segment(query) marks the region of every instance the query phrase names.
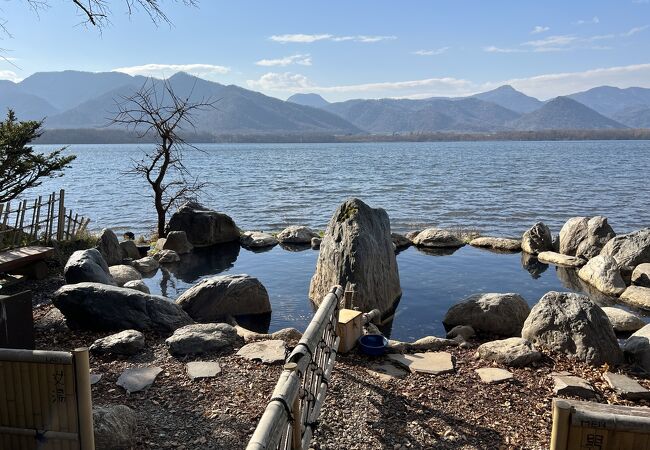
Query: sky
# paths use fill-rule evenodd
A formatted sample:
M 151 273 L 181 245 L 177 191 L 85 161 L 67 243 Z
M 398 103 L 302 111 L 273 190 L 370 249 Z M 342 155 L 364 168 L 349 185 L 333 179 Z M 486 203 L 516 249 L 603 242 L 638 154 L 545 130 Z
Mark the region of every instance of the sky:
M 355 98 L 419 98 L 468 95 L 509 84 L 523 92 L 543 100 L 603 85 L 650 87 L 650 0 L 583 1 L 413 0 L 333 0 L 308 2 L 291 0 L 199 0 L 197 8 L 184 6 L 182 1 L 162 0 L 162 5 L 173 24 L 153 24 L 142 10 L 129 15 L 123 0 L 107 0 L 111 8 L 110 24 L 101 30 L 85 25 L 72 0 L 46 0 L 49 5 L 34 11 L 26 0 L 5 0 L 0 3 L 0 19 L 8 31 L 1 36 L 0 78 L 17 82 L 36 72 L 72 69 L 95 72 L 119 71 L 134 75 L 168 77 L 181 70 L 222 84 L 234 84 L 283 99 L 295 93 L 316 92 L 331 102 Z

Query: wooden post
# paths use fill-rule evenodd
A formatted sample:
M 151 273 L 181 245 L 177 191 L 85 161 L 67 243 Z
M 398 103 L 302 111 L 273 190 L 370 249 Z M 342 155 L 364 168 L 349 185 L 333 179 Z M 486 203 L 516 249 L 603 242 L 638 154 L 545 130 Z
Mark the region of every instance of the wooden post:
M 292 410 L 293 421 L 292 425 L 291 434 L 291 450 L 302 450 L 302 427 L 301 412 L 300 395 L 296 395 L 293 403 Z
M 344 294 L 344 308 L 342 309 L 352 309 L 354 291 L 350 290 L 346 290 Z
M 33 238 L 33 241 L 38 241 L 38 234 L 40 227 L 40 210 L 42 206 L 42 196 L 39 196 L 37 200 L 36 213 L 35 226 Z
M 59 208 L 58 213 L 57 236 L 57 240 L 59 241 L 63 240 L 64 236 L 65 228 L 64 230 L 65 224 L 65 208 L 64 201 L 65 191 L 61 188 L 59 195 Z
M 77 403 L 79 425 L 78 430 L 79 434 L 80 450 L 95 450 L 92 405 L 88 348 L 77 348 L 72 352 L 76 383 L 75 387 Z
M 569 433 L 571 408 L 570 404 L 562 400 L 554 399 L 553 402 L 553 415 L 550 450 L 567 450 L 568 438 Z

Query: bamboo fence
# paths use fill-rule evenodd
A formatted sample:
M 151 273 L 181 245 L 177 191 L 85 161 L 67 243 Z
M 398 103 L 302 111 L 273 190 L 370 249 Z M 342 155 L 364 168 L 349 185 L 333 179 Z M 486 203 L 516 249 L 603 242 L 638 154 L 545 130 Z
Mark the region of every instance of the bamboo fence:
M 248 450 L 272 449 L 308 449 L 327 391 L 329 379 L 335 362 L 340 339 L 336 332 L 340 302 L 343 298 L 343 289 L 336 285 L 324 298 L 303 336 L 287 359 L 270 401 L 247 447 Z
M 33 201 L 21 200 L 14 202 L 0 203 L 0 252 L 37 243 L 50 244 L 55 240 L 59 241 L 74 240 L 86 230 L 90 219 L 82 217 L 65 207 L 65 190 L 60 190 L 58 194 L 54 192 L 46 197 L 40 196 Z

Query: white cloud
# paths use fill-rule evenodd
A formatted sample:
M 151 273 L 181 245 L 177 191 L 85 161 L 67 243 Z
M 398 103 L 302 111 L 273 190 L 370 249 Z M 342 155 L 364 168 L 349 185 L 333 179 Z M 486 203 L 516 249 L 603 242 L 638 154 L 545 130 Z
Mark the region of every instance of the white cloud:
M 539 25 L 534 27 L 530 34 L 537 34 L 545 32 L 550 30 L 550 27 L 546 26 L 539 26 Z
M 294 64 L 306 66 L 312 66 L 312 60 L 310 54 L 297 54 L 294 55 L 276 59 L 264 59 L 260 60 L 255 63 L 256 65 L 269 67 L 272 66 L 282 66 L 282 67 Z
M 585 19 L 578 20 L 578 21 L 574 23 L 578 25 L 591 24 L 598 24 L 600 23 L 600 19 L 596 16 L 595 15 L 592 19 L 588 19 L 584 20 Z
M 645 26 L 641 26 L 632 28 L 626 32 L 620 34 L 624 37 L 629 37 L 633 35 L 643 31 L 649 28 L 649 25 L 643 25 Z
M 320 86 L 312 82 L 304 75 L 292 73 L 267 73 L 257 80 L 248 80 L 249 88 L 265 91 L 272 94 L 292 94 L 298 92 L 312 92 L 326 94 L 335 101 L 353 98 L 425 98 L 439 96 L 464 96 L 486 91 L 508 83 L 527 94 L 542 99 L 552 98 L 561 95 L 565 95 L 603 85 L 615 86 L 623 88 L 633 86 L 650 87 L 650 63 L 644 64 L 593 69 L 580 72 L 552 73 L 529 77 L 480 83 L 469 80 L 449 77 L 402 81 L 394 81 L 330 86 Z
M 538 40 L 528 41 L 520 45 L 532 47 L 538 51 L 559 48 L 568 46 L 570 44 L 575 43 L 577 39 L 575 36 L 565 35 L 558 35 L 554 36 L 550 36 L 546 38 Z
M 18 76 L 15 72 L 7 70 L 0 70 L 0 79 L 5 80 L 9 80 L 14 82 L 18 82 L 22 80 L 22 78 Z
M 274 35 L 269 37 L 270 40 L 281 43 L 310 43 L 327 40 L 335 42 L 352 41 L 364 43 L 373 43 L 386 40 L 393 40 L 398 38 L 395 36 L 373 36 L 365 35 L 343 36 L 337 36 L 329 34 L 285 34 L 281 35 Z
M 483 48 L 484 51 L 490 53 L 518 53 L 525 52 L 526 50 L 519 48 L 504 48 L 493 46 L 488 46 Z
M 446 52 L 451 48 L 449 47 L 442 47 L 440 48 L 428 50 L 419 50 L 412 52 L 412 54 L 420 56 L 429 56 L 440 55 Z
M 140 75 L 149 77 L 164 78 L 168 77 L 178 72 L 186 72 L 193 75 L 209 79 L 219 75 L 223 75 L 229 73 L 231 69 L 229 67 L 207 64 L 146 64 L 144 65 L 125 67 L 113 69 L 114 72 L 122 72 L 133 76 Z

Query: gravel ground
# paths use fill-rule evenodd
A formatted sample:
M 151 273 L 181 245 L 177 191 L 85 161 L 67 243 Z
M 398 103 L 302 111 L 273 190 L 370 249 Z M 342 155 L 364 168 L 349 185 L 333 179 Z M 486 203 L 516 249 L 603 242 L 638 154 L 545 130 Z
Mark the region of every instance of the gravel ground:
M 551 372 L 565 370 L 587 379 L 598 392 L 597 402 L 649 406 L 646 402 L 631 402 L 620 400 L 601 378 L 606 367 L 597 368 L 547 354 L 536 366 L 512 370 L 515 379 L 502 384 L 488 385 L 481 383 L 474 369 L 491 365 L 474 358 L 475 349 L 452 348 L 457 370 L 453 373 L 439 376 L 409 374 L 403 379 L 384 380 L 369 373 L 367 369 L 379 360 L 354 353 L 341 356 L 337 361 L 313 443 L 315 449 L 387 449 L 410 448 L 463 449 L 547 449 L 550 441 L 552 385 Z M 176 448 L 181 449 L 227 449 L 244 448 L 269 399 L 281 368 L 248 362 L 230 352 L 203 355 L 199 358 L 178 359 L 169 355 L 164 344 L 165 335 L 146 333 L 146 352 L 127 359 L 90 356 L 91 371 L 103 376 L 92 389 L 94 405 L 126 404 L 138 414 L 138 433 L 133 445 L 134 449 Z M 43 281 L 26 283 L 22 286 L 35 290 L 34 313 L 37 349 L 68 350 L 81 346 L 88 346 L 96 339 L 110 333 L 70 331 L 50 301 L 52 292 L 63 282 L 58 275 Z M 146 392 L 129 395 L 115 383 L 124 368 L 155 364 L 164 370 Z M 192 360 L 219 361 L 223 371 L 215 379 L 191 381 L 185 373 L 185 363 Z M 639 380 L 646 387 L 650 386 L 646 380 Z

